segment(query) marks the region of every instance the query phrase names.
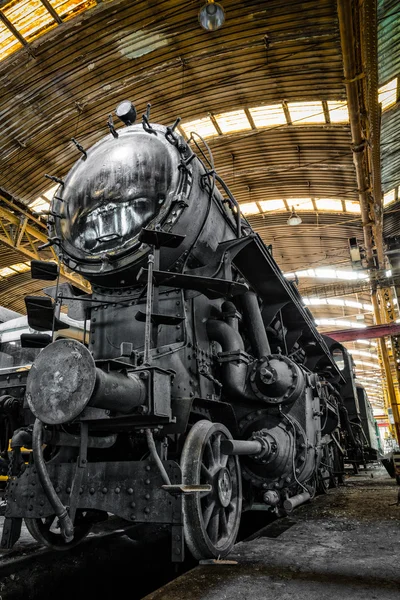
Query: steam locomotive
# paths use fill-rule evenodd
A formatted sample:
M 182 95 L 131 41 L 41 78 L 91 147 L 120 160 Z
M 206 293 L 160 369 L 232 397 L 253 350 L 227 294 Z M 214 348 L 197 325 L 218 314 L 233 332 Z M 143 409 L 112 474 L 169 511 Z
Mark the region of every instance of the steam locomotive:
M 356 392 L 351 374 L 348 378 L 336 360 L 350 360 L 343 347 L 320 335 L 294 284 L 285 279 L 267 247 L 242 216 L 237 201 L 216 171 L 207 143 L 193 134 L 188 142 L 178 133 L 179 120 L 167 127 L 151 123 L 149 109 L 137 124 L 135 108 L 128 100 L 117 107 L 116 114 L 125 126 L 116 129 L 110 116 L 108 123 L 110 133 L 87 151 L 75 140 L 81 155 L 64 180 L 53 177 L 59 184 L 49 216 L 49 244 L 54 244 L 63 263 L 91 283 L 92 294 L 83 293 L 69 284 L 57 284 L 46 297 L 26 297 L 28 319 L 35 329 L 61 331 L 65 326 L 58 317 L 61 304 L 67 307 L 69 316 L 87 322 L 83 343 L 65 336 L 54 341 L 46 334 L 28 335 L 23 344 L 42 348 L 31 367 L 17 382 L 24 421 L 13 433 L 1 548 L 11 548 L 19 537 L 23 518 L 31 534 L 40 542 L 61 551 L 78 543 L 95 523 L 113 514 L 130 524 L 161 524 L 171 531 L 171 560 L 182 561 L 187 547 L 196 559 L 225 557 L 236 542 L 242 511 L 263 507 L 282 516 L 339 480 L 348 447 L 361 451 L 346 406 L 346 397 Z M 49 280 L 57 277 L 57 264 L 33 262 L 32 275 Z M 21 448 L 32 448 L 28 464 L 21 459 Z M 0 406 L 12 402 L 3 389 Z

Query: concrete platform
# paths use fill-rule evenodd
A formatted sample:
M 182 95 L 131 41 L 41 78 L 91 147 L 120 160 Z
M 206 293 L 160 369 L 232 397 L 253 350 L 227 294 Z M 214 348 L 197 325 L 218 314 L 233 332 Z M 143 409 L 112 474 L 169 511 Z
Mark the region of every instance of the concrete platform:
M 145 600 L 265 600 L 291 600 L 295 598 L 303 600 L 374 600 L 398 600 L 400 596 L 400 507 L 397 503 L 399 488 L 382 467 L 376 466 L 347 479 L 344 486 L 316 499 L 311 504 L 302 506 L 292 516 L 273 523 L 248 540 L 237 544 L 229 558 L 238 564 L 200 565 L 158 590 L 146 596 Z

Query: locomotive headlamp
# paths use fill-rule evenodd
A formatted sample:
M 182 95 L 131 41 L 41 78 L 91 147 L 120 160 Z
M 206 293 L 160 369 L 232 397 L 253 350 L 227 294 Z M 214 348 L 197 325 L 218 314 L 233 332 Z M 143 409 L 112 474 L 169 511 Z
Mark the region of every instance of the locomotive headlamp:
M 127 126 L 131 125 L 135 123 L 137 113 L 135 108 L 131 101 L 123 101 L 116 107 L 115 113 L 120 120 Z
M 207 31 L 214 31 L 220 28 L 223 24 L 225 20 L 225 12 L 222 6 L 218 3 L 213 0 L 207 0 L 206 4 L 200 9 L 198 17 L 200 25 Z

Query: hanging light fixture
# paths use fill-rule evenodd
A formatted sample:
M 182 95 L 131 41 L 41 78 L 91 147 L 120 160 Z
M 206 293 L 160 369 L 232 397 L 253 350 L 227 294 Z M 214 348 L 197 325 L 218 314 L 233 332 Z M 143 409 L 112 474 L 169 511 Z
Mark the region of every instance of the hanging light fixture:
M 292 207 L 292 212 L 290 216 L 287 221 L 287 224 L 293 226 L 298 225 L 302 223 L 302 220 L 297 214 L 294 210 L 294 207 Z
M 207 31 L 214 31 L 220 28 L 223 24 L 225 20 L 225 12 L 221 4 L 212 0 L 207 0 L 205 5 L 200 9 L 198 17 L 200 25 Z

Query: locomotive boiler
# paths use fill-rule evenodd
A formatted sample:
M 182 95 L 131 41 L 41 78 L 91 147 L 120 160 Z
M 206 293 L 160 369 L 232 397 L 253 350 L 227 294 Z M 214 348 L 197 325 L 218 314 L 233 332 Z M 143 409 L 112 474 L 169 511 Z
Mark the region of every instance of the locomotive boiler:
M 267 247 L 242 216 L 234 196 L 216 172 L 210 151 L 194 134 L 188 143 L 178 132 L 177 124 L 167 127 L 151 123 L 148 110 L 137 124 L 133 105 L 124 101 L 115 111 L 126 126 L 116 129 L 109 119 L 110 133 L 87 151 L 77 144 L 82 154 L 58 188 L 53 200 L 49 220 L 49 243 L 56 246 L 62 263 L 91 282 L 92 294 L 83 294 L 67 284 L 57 285 L 50 298 L 27 298 L 28 317 L 40 319 L 41 312 L 51 311 L 53 328 L 62 328 L 56 313 L 62 303 L 74 319 L 79 311 L 88 324 L 84 342 L 68 339 L 46 340 L 27 377 L 24 404 L 24 423 L 13 434 L 2 548 L 11 548 L 19 536 L 23 518 L 36 540 L 60 550 L 80 542 L 94 523 L 114 514 L 130 524 L 162 524 L 171 531 L 173 561 L 182 561 L 186 545 L 196 559 L 224 557 L 235 543 L 242 511 L 264 507 L 282 516 L 337 480 L 341 453 L 341 386 L 346 383 L 325 340 L 318 332 L 294 285 L 285 279 Z M 28 465 L 20 459 L 20 447 L 33 448 Z

